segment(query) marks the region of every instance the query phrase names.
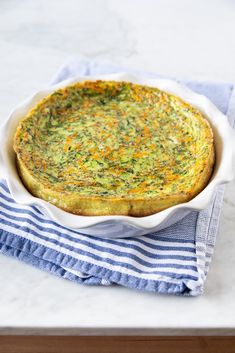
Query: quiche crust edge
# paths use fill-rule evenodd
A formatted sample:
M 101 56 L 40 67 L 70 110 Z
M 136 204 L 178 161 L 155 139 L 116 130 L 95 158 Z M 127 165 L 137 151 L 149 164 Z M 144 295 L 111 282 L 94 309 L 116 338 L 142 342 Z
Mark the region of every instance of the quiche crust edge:
M 31 175 L 20 159 L 21 158 L 16 157 L 18 172 L 24 184 L 31 194 L 47 201 L 67 212 L 78 215 L 91 216 L 122 215 L 138 217 L 148 216 L 161 211 L 175 205 L 189 201 L 202 191 L 207 185 L 212 173 L 214 164 L 214 148 L 211 148 L 207 165 L 200 177 L 197 186 L 193 189 L 186 193 L 182 192 L 163 197 L 157 197 L 149 199 L 143 198 L 139 199 L 117 198 L 94 197 L 90 196 L 69 195 L 69 194 L 56 192 L 50 189 L 45 189 L 43 185 L 39 183 L 35 177 Z

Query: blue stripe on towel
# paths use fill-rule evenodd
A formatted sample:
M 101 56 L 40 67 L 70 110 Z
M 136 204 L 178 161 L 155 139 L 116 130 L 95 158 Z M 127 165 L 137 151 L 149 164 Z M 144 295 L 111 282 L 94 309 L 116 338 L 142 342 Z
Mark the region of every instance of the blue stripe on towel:
M 0 220 L 2 224 L 2 229 L 5 233 L 1 235 L 1 241 L 10 247 L 6 238 L 10 234 L 15 234 L 15 245 L 18 238 L 17 246 L 24 245 L 23 251 L 25 251 L 24 239 L 28 239 L 30 244 L 35 243 L 40 245 L 41 241 L 46 242 L 47 246 L 50 250 L 64 252 L 64 255 L 70 259 L 74 256 L 66 254 L 67 250 L 78 255 L 84 256 L 90 261 L 94 260 L 100 264 L 118 267 L 124 272 L 126 268 L 137 274 L 145 274 L 162 276 L 167 278 L 192 280 L 194 281 L 198 279 L 194 242 L 183 244 L 181 238 L 178 243 L 177 240 L 163 237 L 150 236 L 145 236 L 141 239 L 115 240 L 107 239 L 94 238 L 80 233 L 75 230 L 68 229 L 55 223 L 54 221 L 49 220 L 42 214 L 37 213 L 37 211 L 31 207 L 25 206 L 23 208 L 16 204 L 12 198 L 6 185 L 2 182 L 0 185 L 3 190 L 0 195 Z M 165 245 L 158 245 L 164 241 Z M 29 245 L 26 252 L 30 252 Z M 94 251 L 100 253 L 100 255 L 95 254 Z M 29 240 L 29 236 L 34 238 Z M 80 247 L 85 246 L 85 250 Z M 176 263 L 177 259 L 181 263 Z

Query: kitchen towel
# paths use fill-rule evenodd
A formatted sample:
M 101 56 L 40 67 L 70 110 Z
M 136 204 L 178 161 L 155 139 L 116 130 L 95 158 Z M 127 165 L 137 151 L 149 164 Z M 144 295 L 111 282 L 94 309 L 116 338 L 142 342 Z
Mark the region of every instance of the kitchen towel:
M 11 256 L 63 278 L 79 283 L 94 285 L 109 285 L 116 284 L 142 290 L 151 291 L 158 293 L 196 296 L 203 292 L 204 285 L 215 244 L 217 230 L 223 198 L 224 186 L 218 187 L 213 201 L 208 208 L 200 212 L 193 212 L 174 225 L 158 232 L 136 238 L 120 239 L 103 239 L 85 235 L 75 230 L 63 227 L 50 219 L 34 206 L 24 206 L 16 204 L 12 198 L 5 180 L 0 180 L 0 253 Z M 195 91 L 205 95 L 224 113 L 228 115 L 231 124 L 233 125 L 235 118 L 235 91 L 233 85 L 188 81 L 183 81 L 187 86 Z M 67 62 L 59 71 L 50 83 L 55 83 L 72 76 L 100 74 L 127 71 L 153 77 L 159 77 L 158 75 L 123 69 L 79 58 L 75 58 Z

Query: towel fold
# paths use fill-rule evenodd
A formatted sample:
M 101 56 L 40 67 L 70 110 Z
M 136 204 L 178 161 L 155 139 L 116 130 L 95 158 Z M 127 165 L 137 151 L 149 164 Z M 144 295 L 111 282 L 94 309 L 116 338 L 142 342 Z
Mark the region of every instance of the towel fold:
M 158 232 L 136 238 L 120 239 L 103 239 L 99 237 L 87 236 L 73 229 L 66 228 L 56 223 L 50 219 L 34 206 L 24 206 L 16 204 L 12 198 L 5 181 L 1 179 L 0 186 L 0 249 L 1 253 L 17 258 L 34 266 L 78 283 L 106 285 L 118 284 L 132 288 L 161 293 L 183 295 L 200 295 L 203 291 L 204 285 L 214 248 L 220 212 L 222 206 L 224 186 L 218 187 L 214 198 L 209 207 L 201 212 L 193 212 L 174 225 Z M 223 113 L 228 115 L 231 124 L 234 125 L 235 117 L 235 95 L 233 85 L 201 82 L 183 81 L 189 88 L 208 97 Z M 111 73 L 121 71 L 144 74 L 150 77 L 159 77 L 159 75 L 128 70 L 76 58 L 66 63 L 53 78 L 52 83 L 58 82 L 67 78 L 78 75 L 88 75 Z

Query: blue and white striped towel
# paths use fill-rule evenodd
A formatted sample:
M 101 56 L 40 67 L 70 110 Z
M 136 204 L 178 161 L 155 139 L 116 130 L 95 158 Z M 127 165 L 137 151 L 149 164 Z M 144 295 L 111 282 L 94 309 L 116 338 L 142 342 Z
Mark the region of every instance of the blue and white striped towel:
M 15 203 L 10 194 L 6 183 L 2 180 L 0 184 L 0 249 L 1 253 L 14 257 L 61 277 L 80 283 L 106 285 L 117 284 L 133 288 L 161 293 L 184 295 L 198 295 L 202 293 L 205 280 L 213 252 L 223 195 L 223 187 L 219 187 L 213 202 L 209 208 L 199 213 L 193 212 L 176 224 L 164 230 L 138 238 L 108 240 L 88 236 L 71 229 L 66 228 L 49 219 L 35 207 L 21 206 Z M 232 124 L 235 119 L 235 97 L 233 86 L 228 84 L 221 84 L 185 82 L 190 88 L 209 97 L 223 113 L 227 113 Z M 86 60 L 76 59 L 67 63 L 55 77 L 53 83 L 75 75 L 84 75 L 116 72 L 117 68 L 92 62 Z M 145 74 L 156 78 L 155 74 Z

